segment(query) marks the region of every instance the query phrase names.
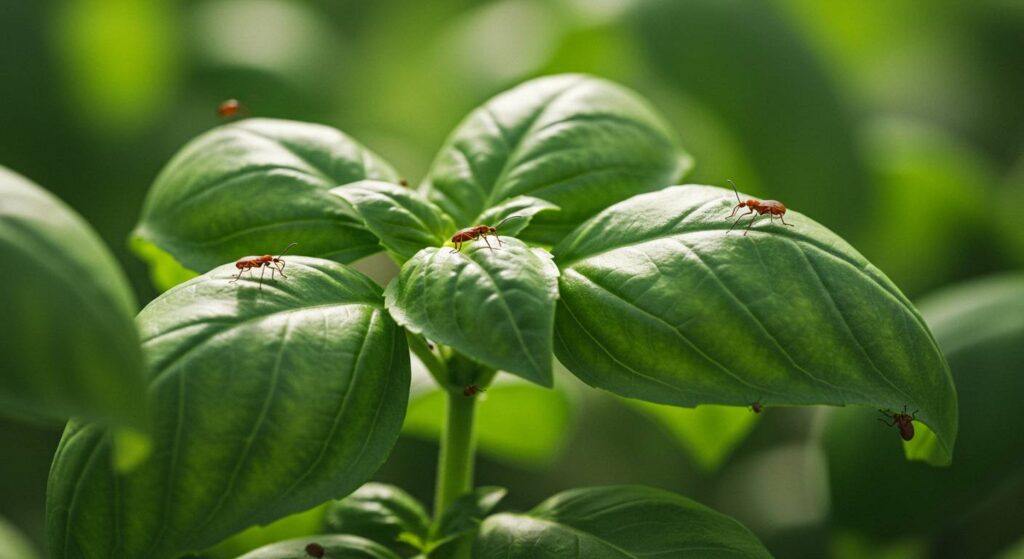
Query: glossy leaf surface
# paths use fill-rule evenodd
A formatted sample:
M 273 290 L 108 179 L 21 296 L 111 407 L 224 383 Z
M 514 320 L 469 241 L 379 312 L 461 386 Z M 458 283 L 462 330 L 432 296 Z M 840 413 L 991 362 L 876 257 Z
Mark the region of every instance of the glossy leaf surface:
M 402 540 L 426 541 L 429 529 L 430 519 L 422 505 L 406 492 L 395 486 L 377 483 L 367 483 L 350 496 L 332 504 L 328 510 L 326 526 L 329 532 L 357 535 L 388 547 L 394 546 Z
M 738 522 L 693 501 L 667 491 L 641 486 L 613 486 L 572 490 L 557 494 L 526 514 L 500 514 L 489 517 L 484 523 L 473 548 L 473 558 L 536 559 L 575 557 L 625 559 L 643 557 L 682 557 L 763 558 L 771 557 L 755 536 Z
M 142 430 L 147 429 L 144 365 L 138 337 L 132 318 L 136 310 L 134 296 L 119 265 L 90 226 L 60 200 L 23 177 L 0 167 L 0 259 L 8 268 L 0 277 L 0 291 L 4 316 L 0 323 L 0 338 L 3 342 L 3 363 L 0 374 L 0 411 L 10 415 L 60 422 L 73 415 L 107 419 Z
M 388 164 L 340 131 L 321 125 L 270 119 L 248 119 L 211 130 L 186 145 L 165 167 L 149 192 L 135 236 L 154 244 L 190 270 L 201 272 L 248 255 L 276 254 L 292 242 L 299 243 L 294 252 L 347 263 L 378 250 L 377 239 L 366 230 L 347 204 L 329 192 L 331 188 L 365 179 L 399 180 Z
M 400 262 L 406 261 L 422 248 L 442 245 L 456 229 L 451 220 L 434 205 L 421 197 L 417 192 L 400 186 L 378 181 L 362 181 L 330 190 L 352 205 L 367 229 L 379 238 L 382 246 Z
M 144 309 L 137 319 L 151 369 L 150 391 L 156 412 L 154 450 L 148 461 L 127 475 L 114 475 L 110 467 L 109 434 L 97 425 L 72 423 L 66 431 L 51 470 L 48 495 L 49 548 L 53 557 L 168 558 L 204 549 L 245 528 L 310 508 L 327 498 L 344 496 L 366 481 L 387 457 L 400 429 L 408 397 L 409 367 L 405 337 L 383 309 L 380 288 L 366 277 L 330 261 L 301 257 L 287 258 L 287 279 L 265 280 L 261 289 L 255 279 L 230 280 L 234 267 L 228 264 L 167 291 Z
M 460 253 L 446 247 L 425 249 L 404 265 L 399 276 L 388 287 L 386 294 L 388 310 L 399 324 L 436 342 L 450 346 L 465 355 L 491 368 L 504 370 L 545 386 L 552 384 L 551 335 L 557 294 L 557 271 L 546 252 L 529 248 L 517 239 L 505 236 L 503 247 L 490 249 L 480 240 L 467 242 Z
M 956 394 L 948 366 L 916 309 L 885 276 L 844 241 L 820 225 L 792 210 L 785 215 L 792 228 L 764 218 L 745 236 L 739 232 L 727 233 L 731 208 L 735 203 L 732 190 L 690 185 L 639 196 L 603 211 L 564 240 L 553 252 L 561 272 L 555 341 L 557 358 L 586 383 L 632 398 L 690 407 L 700 404 L 746 405 L 764 399 L 775 405 L 858 404 L 887 409 L 919 409 L 918 419 L 935 430 L 946 461 L 950 459 L 957 428 Z
M 258 549 L 246 554 L 238 559 L 309 559 L 314 556 L 307 553 L 307 546 L 312 544 L 322 547 L 325 558 L 364 559 L 399 559 L 400 557 L 382 546 L 366 539 L 348 535 L 320 535 L 294 539 L 269 545 Z
M 422 188 L 429 198 L 454 218 L 458 227 L 474 226 L 485 211 L 510 198 L 525 195 L 545 199 L 563 210 L 536 216 L 523 238 L 552 244 L 585 219 L 609 205 L 633 195 L 663 187 L 678 180 L 692 165 L 661 118 L 636 94 L 610 82 L 583 75 L 557 75 L 529 81 L 490 100 L 463 121 L 442 148 Z

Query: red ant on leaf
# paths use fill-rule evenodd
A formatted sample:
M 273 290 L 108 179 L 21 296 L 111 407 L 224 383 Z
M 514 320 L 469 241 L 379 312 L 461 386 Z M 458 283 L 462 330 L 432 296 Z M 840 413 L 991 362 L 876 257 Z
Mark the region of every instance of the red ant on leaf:
M 916 419 L 916 415 L 919 410 L 915 410 L 912 414 L 906 414 L 907 406 L 904 406 L 902 414 L 886 410 L 879 410 L 887 419 L 877 418 L 877 420 L 881 421 L 890 427 L 894 426 L 898 426 L 902 440 L 909 441 L 913 439 L 915 433 L 912 421 Z M 889 421 L 891 416 L 891 422 Z
M 497 226 L 493 227 L 486 225 L 479 225 L 472 227 L 459 230 L 451 237 L 451 242 L 455 244 L 455 248 L 450 252 L 461 252 L 462 244 L 482 237 L 489 249 L 493 252 L 493 248 L 487 240 L 487 236 L 491 235 L 498 241 L 499 247 L 503 246 L 497 233 L 497 229 L 501 227 L 504 223 L 512 219 L 519 218 L 523 216 L 512 215 L 499 222 Z
M 772 223 L 777 215 L 785 226 L 795 226 L 785 222 L 783 217 L 787 210 L 783 203 L 773 200 L 765 200 L 749 199 L 745 201 L 740 200 L 737 189 L 733 181 L 727 179 L 734 189 L 738 203 L 734 208 L 729 218 L 735 216 L 738 210 L 745 207 L 748 208 L 748 212 L 740 216 L 729 229 L 727 233 L 731 231 L 739 222 L 744 217 L 748 215 L 755 214 L 750 221 L 744 231 L 745 237 L 756 219 L 763 214 L 769 214 Z
M 472 397 L 481 392 L 486 392 L 486 389 L 478 386 L 474 384 L 470 384 L 465 387 L 463 391 L 464 396 L 468 397 Z
M 293 242 L 285 248 L 283 252 L 276 258 L 270 255 L 256 256 L 247 256 L 239 259 L 235 262 L 235 266 L 239 271 L 229 283 L 234 283 L 238 281 L 243 273 L 247 271 L 251 273 L 254 268 L 262 268 L 259 284 L 260 290 L 262 289 L 262 281 L 267 268 L 271 268 L 273 280 L 275 271 L 285 278 L 287 278 L 284 272 L 285 262 L 282 258 L 289 250 L 297 244 Z
M 241 115 L 245 110 L 244 106 L 238 99 L 228 99 L 219 104 L 217 110 L 218 116 L 225 119 L 232 118 Z

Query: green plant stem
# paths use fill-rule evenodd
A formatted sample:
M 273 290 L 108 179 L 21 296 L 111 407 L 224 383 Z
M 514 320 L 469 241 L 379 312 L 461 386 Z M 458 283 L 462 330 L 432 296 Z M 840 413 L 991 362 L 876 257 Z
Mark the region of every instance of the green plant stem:
M 441 440 L 441 447 L 436 489 L 434 513 L 435 520 L 439 520 L 444 512 L 458 497 L 472 490 L 475 452 L 475 428 L 474 419 L 476 398 L 466 397 L 460 392 L 446 390 L 447 407 L 444 428 Z

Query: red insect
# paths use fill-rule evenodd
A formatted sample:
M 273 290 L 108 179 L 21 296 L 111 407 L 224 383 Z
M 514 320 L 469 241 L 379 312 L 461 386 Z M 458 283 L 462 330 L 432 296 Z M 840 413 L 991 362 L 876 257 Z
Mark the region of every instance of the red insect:
M 734 208 L 732 213 L 729 218 L 735 216 L 738 210 L 745 207 L 748 208 L 748 212 L 740 216 L 729 229 L 727 233 L 731 231 L 739 222 L 744 217 L 748 215 L 755 214 L 750 221 L 745 229 L 744 236 L 745 236 L 756 219 L 760 216 L 768 213 L 772 222 L 777 215 L 785 226 L 795 226 L 785 222 L 783 217 L 787 210 L 783 203 L 773 200 L 765 200 L 749 199 L 745 201 L 740 200 L 735 184 L 730 179 L 728 181 L 734 189 L 738 203 Z
M 244 112 L 244 107 L 238 99 L 228 99 L 219 104 L 217 110 L 217 114 L 222 118 L 232 118 L 239 115 Z
M 229 283 L 236 283 L 244 272 L 251 272 L 256 268 L 262 268 L 259 284 L 260 289 L 262 289 L 262 282 L 266 269 L 270 268 L 272 272 L 272 279 L 274 279 L 274 272 L 280 273 L 282 277 L 287 278 L 284 272 L 285 262 L 282 258 L 296 243 L 290 243 L 278 257 L 273 257 L 272 255 L 252 256 L 247 256 L 239 259 L 235 262 L 235 266 L 239 271 Z
M 313 557 L 319 559 L 325 557 L 325 551 L 324 547 L 317 543 L 310 543 L 305 547 L 305 551 L 308 556 Z
M 879 410 L 887 419 L 876 418 L 891 427 L 897 426 L 903 440 L 908 441 L 912 440 L 915 433 L 912 421 L 916 419 L 917 410 L 911 414 L 906 413 L 907 408 L 905 405 L 902 413 L 883 410 Z M 891 423 L 889 420 L 891 416 Z
M 750 409 L 755 413 L 761 413 L 763 406 L 762 402 L 759 400 L 750 404 Z
M 486 390 L 485 388 L 481 388 L 474 384 L 470 384 L 465 387 L 463 391 L 464 396 L 468 397 L 472 397 L 481 392 L 485 392 Z
M 464 242 L 471 241 L 480 238 L 484 240 L 490 250 L 494 250 L 487 240 L 488 235 L 493 236 L 498 242 L 499 246 L 503 246 L 497 233 L 497 229 L 506 222 L 512 219 L 519 218 L 523 216 L 514 215 L 506 218 L 493 227 L 486 225 L 479 225 L 472 227 L 459 230 L 451 237 L 451 242 L 455 243 L 455 248 L 450 252 L 460 252 Z

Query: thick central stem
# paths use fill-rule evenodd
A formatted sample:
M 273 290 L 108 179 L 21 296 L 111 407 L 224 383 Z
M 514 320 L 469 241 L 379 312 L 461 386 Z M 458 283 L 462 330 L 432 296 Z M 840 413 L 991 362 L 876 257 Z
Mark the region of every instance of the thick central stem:
M 464 396 L 454 391 L 446 391 L 447 405 L 438 470 L 434 511 L 435 519 L 439 519 L 445 510 L 460 496 L 472 490 L 475 449 L 475 427 L 474 418 L 476 398 Z

